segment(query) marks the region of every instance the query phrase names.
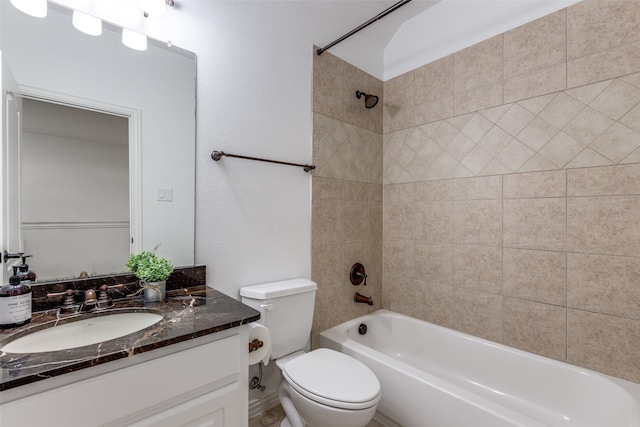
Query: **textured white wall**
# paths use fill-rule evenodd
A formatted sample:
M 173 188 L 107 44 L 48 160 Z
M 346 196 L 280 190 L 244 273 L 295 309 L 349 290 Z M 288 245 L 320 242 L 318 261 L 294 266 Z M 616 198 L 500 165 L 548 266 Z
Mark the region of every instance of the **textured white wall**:
M 218 162 L 211 161 L 210 154 L 212 150 L 304 163 L 311 162 L 311 77 L 313 44 L 308 27 L 310 19 L 307 2 L 253 2 L 181 1 L 163 17 L 143 19 L 141 13 L 123 6 L 118 10 L 91 1 L 69 0 L 62 3 L 96 14 L 111 22 L 142 31 L 161 40 L 171 40 L 174 44 L 196 53 L 198 65 L 197 93 L 196 196 L 196 263 L 207 265 L 209 285 L 236 298 L 241 286 L 267 281 L 297 277 L 310 277 L 310 175 L 297 168 L 225 158 Z
M 247 7 L 240 2 L 199 2 L 186 4 L 176 15 L 173 42 L 198 54 L 197 144 L 196 149 L 196 262 L 206 264 L 209 284 L 236 298 L 240 287 L 260 282 L 297 277 L 310 277 L 310 175 L 297 168 L 226 158 L 214 163 L 209 156 L 212 150 L 305 163 L 311 161 L 311 89 L 312 41 L 305 34 L 304 3 L 294 2 L 269 3 L 256 2 Z

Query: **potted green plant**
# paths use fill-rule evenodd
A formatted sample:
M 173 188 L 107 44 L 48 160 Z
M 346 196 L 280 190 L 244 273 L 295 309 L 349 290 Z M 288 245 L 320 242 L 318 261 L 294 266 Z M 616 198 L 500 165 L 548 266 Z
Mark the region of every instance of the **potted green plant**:
M 140 284 L 144 292 L 144 297 L 146 301 L 160 301 L 164 300 L 166 293 L 166 279 L 170 276 L 174 269 L 173 264 L 165 258 L 157 256 L 154 252 L 148 251 L 144 251 L 138 254 L 131 254 L 129 260 L 126 264 L 127 268 L 140 280 Z

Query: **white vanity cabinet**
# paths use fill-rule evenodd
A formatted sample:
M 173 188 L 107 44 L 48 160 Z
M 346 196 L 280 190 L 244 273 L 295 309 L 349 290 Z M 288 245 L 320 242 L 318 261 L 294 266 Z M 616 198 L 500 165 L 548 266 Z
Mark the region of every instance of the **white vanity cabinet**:
M 248 355 L 247 351 L 248 335 L 247 326 L 242 326 L 169 346 L 73 373 L 83 374 L 84 378 L 58 387 L 37 392 L 5 403 L 0 394 L 0 427 L 42 426 L 76 426 L 80 427 L 97 426 L 164 426 L 168 427 L 187 426 L 207 426 L 246 427 L 248 423 Z M 58 377 L 21 387 L 37 387 Z M 98 367 L 103 370 L 110 365 L 109 372 L 95 372 Z M 120 363 L 129 365 L 124 367 L 111 365 Z

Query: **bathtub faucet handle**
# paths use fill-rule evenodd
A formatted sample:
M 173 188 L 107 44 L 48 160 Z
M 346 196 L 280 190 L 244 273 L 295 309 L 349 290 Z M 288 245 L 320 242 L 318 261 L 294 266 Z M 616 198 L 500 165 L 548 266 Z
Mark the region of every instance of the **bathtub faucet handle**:
M 355 263 L 352 267 L 350 273 L 350 280 L 353 285 L 357 286 L 364 281 L 364 286 L 366 286 L 366 279 L 368 276 L 366 275 L 364 266 L 360 263 Z

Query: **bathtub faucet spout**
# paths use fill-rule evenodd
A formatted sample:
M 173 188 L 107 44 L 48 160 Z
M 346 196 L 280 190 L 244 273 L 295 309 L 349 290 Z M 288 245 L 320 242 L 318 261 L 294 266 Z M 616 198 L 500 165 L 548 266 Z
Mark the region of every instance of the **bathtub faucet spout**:
M 373 305 L 373 302 L 372 297 L 367 297 L 358 293 L 355 293 L 354 298 L 354 302 L 359 303 L 365 303 L 371 306 Z

